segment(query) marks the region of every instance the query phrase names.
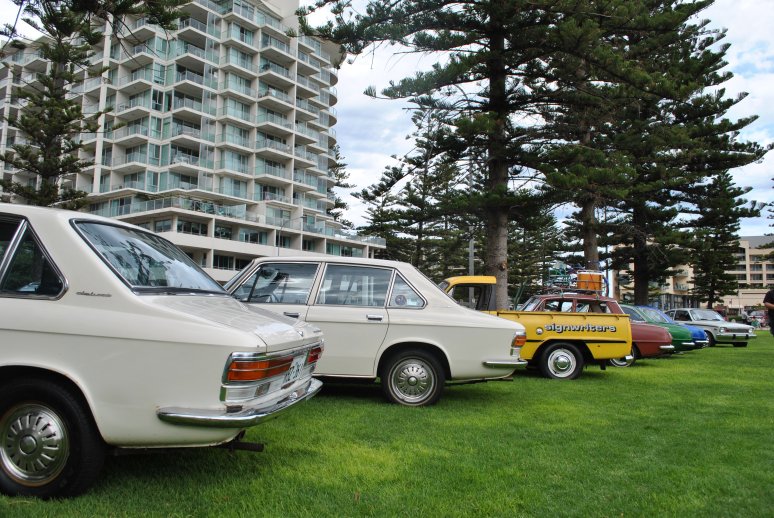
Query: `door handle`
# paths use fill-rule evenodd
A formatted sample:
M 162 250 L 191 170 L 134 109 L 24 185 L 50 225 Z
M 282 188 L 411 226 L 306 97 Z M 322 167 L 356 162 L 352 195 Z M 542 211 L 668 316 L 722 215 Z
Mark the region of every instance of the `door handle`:
M 369 314 L 366 315 L 367 320 L 372 321 L 382 321 L 383 319 L 383 315 Z
M 293 318 L 299 318 L 300 314 L 297 312 L 283 312 L 284 315 Z

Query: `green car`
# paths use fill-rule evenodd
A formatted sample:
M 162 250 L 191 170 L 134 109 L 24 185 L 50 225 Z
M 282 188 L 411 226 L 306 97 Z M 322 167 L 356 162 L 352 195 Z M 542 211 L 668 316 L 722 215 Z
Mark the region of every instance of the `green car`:
M 629 314 L 632 322 L 641 322 L 656 325 L 664 328 L 669 332 L 672 337 L 672 343 L 675 352 L 694 350 L 702 347 L 702 345 L 696 343 L 690 330 L 684 326 L 676 323 L 667 318 L 661 311 L 644 306 L 635 306 L 620 304 L 625 313 Z

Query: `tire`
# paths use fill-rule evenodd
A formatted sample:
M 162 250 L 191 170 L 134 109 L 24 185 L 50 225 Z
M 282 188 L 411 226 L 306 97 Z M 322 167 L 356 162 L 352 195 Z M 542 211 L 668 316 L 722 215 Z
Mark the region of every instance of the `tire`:
M 409 406 L 428 406 L 436 403 L 441 396 L 444 387 L 445 377 L 444 369 L 436 356 L 421 349 L 407 349 L 392 356 L 386 361 L 381 370 L 380 374 L 382 390 L 387 400 L 393 403 Z
M 608 365 L 615 367 L 629 367 L 633 365 L 636 361 L 633 355 L 629 361 L 624 358 L 614 359 L 608 359 Z
M 709 343 L 708 342 L 708 347 L 715 347 L 716 345 L 716 341 L 714 337 L 711 333 L 707 332 L 707 336 Z
M 13 496 L 30 496 L 44 499 L 75 496 L 84 492 L 94 483 L 103 465 L 105 456 L 105 445 L 94 424 L 91 413 L 70 390 L 62 384 L 40 379 L 19 379 L 0 386 L 0 439 L 0 492 Z
M 556 343 L 547 347 L 541 355 L 540 364 L 540 370 L 544 377 L 555 379 L 563 379 L 568 380 L 575 379 L 581 374 L 584 364 L 584 358 L 580 351 L 575 345 L 568 343 Z

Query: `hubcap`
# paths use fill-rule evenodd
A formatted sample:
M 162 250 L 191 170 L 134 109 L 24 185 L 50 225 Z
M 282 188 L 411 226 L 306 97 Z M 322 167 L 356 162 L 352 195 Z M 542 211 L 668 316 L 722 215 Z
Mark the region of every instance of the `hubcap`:
M 18 483 L 27 486 L 40 486 L 52 481 L 60 474 L 66 463 L 69 452 L 69 443 L 64 424 L 60 417 L 49 408 L 39 404 L 26 403 L 11 408 L 0 419 L 0 467 Z
M 554 376 L 562 378 L 570 376 L 574 371 L 577 364 L 574 355 L 565 349 L 558 349 L 551 352 L 548 359 L 548 368 Z
M 423 362 L 417 359 L 406 359 L 397 365 L 393 369 L 390 382 L 397 397 L 404 401 L 411 403 L 420 402 L 432 393 L 436 382 L 431 369 Z

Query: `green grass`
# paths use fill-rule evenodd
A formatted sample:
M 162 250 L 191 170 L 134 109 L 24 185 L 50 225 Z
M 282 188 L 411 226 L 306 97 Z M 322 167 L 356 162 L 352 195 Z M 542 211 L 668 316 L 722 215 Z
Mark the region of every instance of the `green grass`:
M 746 516 L 774 516 L 774 339 L 764 330 L 748 348 L 716 347 L 656 360 L 642 360 L 629 369 L 587 368 L 579 380 L 571 382 L 550 381 L 521 370 L 513 381 L 450 387 L 435 407 L 415 409 L 386 404 L 377 386 L 327 385 L 317 397 L 294 412 L 249 431 L 248 440 L 266 442 L 266 451 L 259 454 L 209 449 L 109 458 L 100 481 L 86 496 L 70 500 L 46 502 L 0 497 L 0 517 L 245 516 L 617 516 Z

